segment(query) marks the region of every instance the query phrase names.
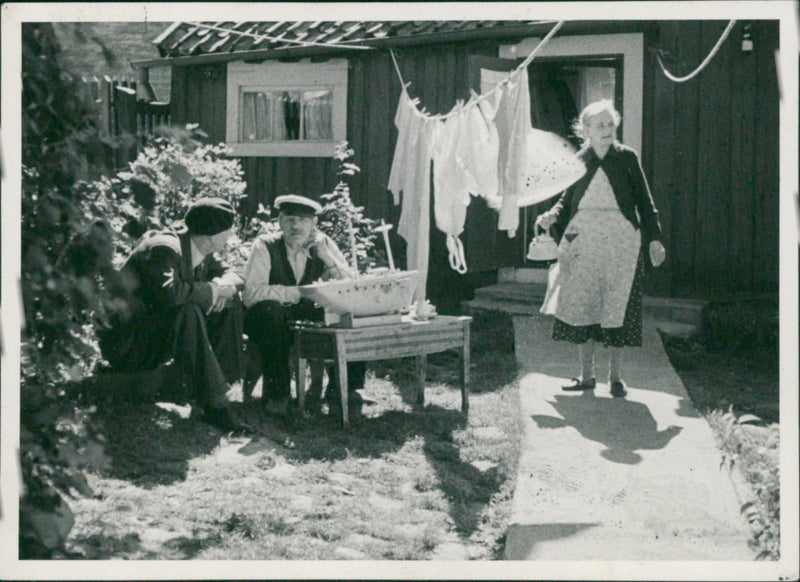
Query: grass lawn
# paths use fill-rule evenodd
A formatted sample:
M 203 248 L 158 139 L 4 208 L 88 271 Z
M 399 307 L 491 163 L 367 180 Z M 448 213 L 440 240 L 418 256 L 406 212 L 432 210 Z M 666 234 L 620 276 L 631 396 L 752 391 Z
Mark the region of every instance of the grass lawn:
M 745 486 L 749 500 L 740 508 L 750 523 L 753 534 L 751 545 L 758 553 L 759 559 L 780 559 L 779 406 L 779 376 L 777 334 L 777 307 L 744 305 L 724 308 L 731 313 L 735 310 L 735 317 L 720 309 L 721 315 L 710 319 L 716 326 L 695 337 L 682 339 L 665 338 L 665 349 L 696 407 L 705 416 L 713 430 L 725 464 Z
M 512 495 L 521 433 L 511 317 L 497 313 L 484 313 L 473 320 L 470 411 L 467 419 L 461 414 L 456 353 L 446 352 L 429 357 L 426 409 L 416 411 L 412 405 L 413 359 L 373 363 L 367 373 L 365 416 L 344 432 L 335 418 L 326 414 L 290 421 L 264 417 L 257 402 L 242 404 L 241 393 L 232 395 L 242 416 L 260 427 L 256 437 L 229 437 L 191 417 L 189 407 L 164 404 L 131 403 L 101 406 L 96 415 L 105 428 L 108 463 L 104 471 L 88 475 L 96 496 L 71 501 L 77 519 L 68 544 L 77 557 L 92 559 L 178 559 L 319 560 L 342 559 L 398 560 L 465 559 L 488 560 L 500 558 Z

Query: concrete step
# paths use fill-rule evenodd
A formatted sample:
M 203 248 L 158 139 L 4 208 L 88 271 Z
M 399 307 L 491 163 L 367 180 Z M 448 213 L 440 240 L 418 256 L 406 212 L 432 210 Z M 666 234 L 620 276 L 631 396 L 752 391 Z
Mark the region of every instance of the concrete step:
M 644 313 L 659 319 L 683 323 L 700 327 L 703 320 L 703 312 L 708 304 L 708 301 L 690 299 L 668 298 L 643 296 L 643 307 Z
M 465 303 L 465 307 L 480 309 L 490 309 L 522 314 L 529 313 L 537 313 L 540 308 L 546 292 L 546 283 L 536 282 L 523 283 L 511 281 L 507 281 L 477 289 L 473 300 Z M 671 321 L 698 327 L 702 325 L 703 310 L 708 305 L 707 301 L 690 299 L 668 298 L 645 296 L 643 300 L 643 311 L 645 316 L 656 320 Z
M 532 283 L 506 282 L 476 289 L 475 294 L 475 298 L 513 302 L 537 302 L 540 303 L 544 299 L 547 287 L 546 284 Z
M 527 302 L 517 302 L 480 298 L 477 297 L 470 301 L 466 301 L 462 303 L 462 310 L 466 313 L 472 313 L 476 311 L 499 311 L 515 315 L 530 315 L 538 313 L 541 303 Z

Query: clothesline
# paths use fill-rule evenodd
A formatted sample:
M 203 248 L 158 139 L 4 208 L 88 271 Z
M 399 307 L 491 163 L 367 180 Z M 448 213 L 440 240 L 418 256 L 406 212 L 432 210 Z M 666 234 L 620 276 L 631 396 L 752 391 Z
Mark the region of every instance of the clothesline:
M 736 22 L 736 20 L 731 20 L 712 50 L 696 69 L 691 73 L 682 77 L 677 77 L 671 74 L 666 68 L 662 61 L 660 53 L 656 54 L 657 60 L 665 76 L 672 81 L 678 83 L 685 82 L 692 79 L 704 69 L 716 54 L 728 36 Z
M 524 61 L 512 71 L 501 81 L 490 90 L 476 97 L 474 93 L 467 105 L 476 105 L 482 101 L 489 98 L 521 70 L 526 68 L 562 26 L 566 22 L 562 20 L 557 22 L 554 26 Z M 432 119 L 443 120 L 453 116 L 461 112 L 466 106 L 457 106 L 448 113 L 432 115 L 419 110 L 415 105 L 414 110 L 416 114 L 427 119 Z M 405 83 L 393 50 L 390 48 L 390 53 L 401 85 L 404 89 L 411 83 Z
M 201 27 L 210 30 L 254 38 L 259 42 L 265 40 L 276 42 L 292 43 L 304 46 L 335 47 L 362 50 L 371 50 L 372 47 L 364 46 L 346 45 L 339 43 L 330 43 L 307 41 L 286 38 L 240 31 L 198 22 L 187 22 L 185 23 L 192 26 Z

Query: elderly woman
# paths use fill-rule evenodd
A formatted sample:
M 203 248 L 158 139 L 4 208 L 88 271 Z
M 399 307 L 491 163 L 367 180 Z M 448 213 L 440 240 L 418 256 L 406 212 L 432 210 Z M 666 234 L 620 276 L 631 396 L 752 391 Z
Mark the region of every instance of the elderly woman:
M 665 259 L 665 249 L 660 241 L 661 229 L 657 212 L 636 152 L 616 140 L 616 132 L 622 118 L 608 99 L 589 104 L 581 113 L 573 129 L 583 141 L 583 147 L 577 154 L 586 166 L 586 174 L 563 193 L 554 207 L 537 218 L 536 228 L 547 230 L 554 224 L 562 235 L 558 249 L 557 273 L 553 279 L 541 311 L 554 315 L 553 339 L 578 344 L 582 369 L 580 378 L 573 378 L 573 384 L 563 387 L 567 392 L 595 389 L 594 356 L 595 344 L 599 342 L 609 348 L 609 381 L 612 397 L 625 397 L 626 391 L 620 369 L 623 346 L 642 346 L 642 285 L 645 249 L 653 266 L 658 267 Z

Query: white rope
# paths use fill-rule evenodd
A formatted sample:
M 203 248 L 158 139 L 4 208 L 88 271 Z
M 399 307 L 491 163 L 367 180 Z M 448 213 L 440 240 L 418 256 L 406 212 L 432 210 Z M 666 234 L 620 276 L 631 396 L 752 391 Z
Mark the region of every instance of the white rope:
M 367 46 L 363 46 L 345 45 L 337 43 L 322 43 L 310 41 L 306 41 L 277 37 L 266 35 L 261 35 L 229 29 L 199 22 L 186 22 L 186 24 L 197 27 L 201 27 L 210 30 L 254 38 L 258 41 L 267 40 L 276 42 L 293 43 L 302 46 L 333 47 L 362 50 L 372 50 L 372 48 Z
M 566 22 L 562 20 L 557 22 L 554 26 L 522 63 L 512 71 L 500 82 L 487 92 L 478 96 L 473 95 L 466 105 L 454 107 L 449 113 L 443 114 L 432 115 L 420 110 L 415 106 L 413 111 L 419 116 L 428 119 L 444 120 L 460 113 L 467 107 L 476 105 L 491 96 L 504 85 L 510 82 L 511 78 L 516 75 L 529 64 L 538 54 L 562 26 Z M 406 87 L 395 56 L 394 52 L 390 47 L 390 53 L 396 69 L 401 85 Z
M 658 62 L 665 76 L 673 82 L 680 83 L 690 80 L 702 71 L 716 54 L 724 41 L 725 41 L 736 22 L 736 20 L 731 20 L 713 49 L 698 67 L 691 73 L 683 77 L 676 77 L 666 70 L 659 53 L 656 54 Z
M 467 268 L 464 249 L 462 241 L 457 236 L 449 233 L 446 238 L 446 245 L 448 250 L 450 266 L 456 271 L 461 274 L 465 274 L 467 272 Z

